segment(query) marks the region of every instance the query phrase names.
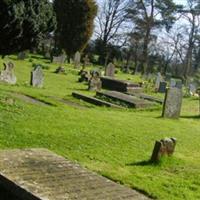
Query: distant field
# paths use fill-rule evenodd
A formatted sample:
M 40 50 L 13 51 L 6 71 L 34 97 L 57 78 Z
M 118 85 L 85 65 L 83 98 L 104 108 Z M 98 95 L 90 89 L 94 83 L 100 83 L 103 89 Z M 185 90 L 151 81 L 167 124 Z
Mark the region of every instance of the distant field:
M 9 86 L 5 84 L 0 84 L 0 148 L 27 148 L 40 147 L 49 149 L 72 160 L 76 160 L 82 165 L 103 175 L 111 179 L 139 190 L 148 195 L 158 199 L 171 200 L 196 200 L 200 198 L 200 119 L 198 116 L 198 98 L 185 98 L 183 102 L 182 114 L 180 120 L 160 119 L 162 108 L 161 106 L 154 110 L 150 110 L 142 111 L 129 109 L 125 110 L 97 107 L 74 99 L 71 95 L 72 91 L 78 91 L 87 94 L 92 95 L 93 93 L 86 91 L 87 85 L 77 82 L 78 78 L 78 71 L 74 69 L 72 65 L 65 65 L 67 71 L 66 75 L 60 75 L 53 73 L 59 65 L 51 64 L 40 56 L 32 55 L 24 61 L 18 61 L 15 56 L 9 57 L 16 65 L 15 72 L 18 79 L 17 85 L 13 86 Z M 165 137 L 175 137 L 178 141 L 176 151 L 173 157 L 164 159 L 159 165 L 151 165 L 147 162 L 151 155 L 155 140 L 161 139 Z M 45 70 L 45 81 L 43 89 L 33 88 L 29 86 L 30 78 L 30 73 L 33 63 L 50 67 Z M 36 98 L 54 105 L 40 105 L 28 102 L 16 97 L 15 93 L 22 93 Z M 133 81 L 141 81 L 139 76 L 127 75 L 120 72 L 116 75 L 122 79 L 129 79 Z M 75 102 L 76 105 L 67 105 L 60 102 L 55 98 L 64 98 L 71 102 Z M 0 68 L 3 69 L 2 63 L 8 59 L 7 57 L 4 61 L 0 59 Z

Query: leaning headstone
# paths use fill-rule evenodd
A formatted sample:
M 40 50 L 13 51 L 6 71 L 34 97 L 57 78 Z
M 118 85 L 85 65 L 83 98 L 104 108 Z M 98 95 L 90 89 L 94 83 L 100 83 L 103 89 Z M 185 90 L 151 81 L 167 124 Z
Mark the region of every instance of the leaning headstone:
M 31 85 L 34 87 L 39 87 L 39 88 L 43 87 L 44 75 L 41 67 L 38 65 L 38 67 L 37 65 L 31 73 Z
M 105 76 L 114 77 L 115 75 L 115 66 L 111 63 L 110 62 L 106 68 L 105 72 Z
M 166 138 L 159 141 L 156 141 L 155 144 L 153 152 L 151 158 L 151 162 L 156 162 L 160 161 L 160 159 L 164 156 L 172 156 L 175 150 L 176 144 L 177 142 L 175 138 Z
M 81 55 L 79 51 L 78 50 L 75 54 L 74 59 L 74 64 L 75 68 L 79 68 L 80 67 Z
M 167 86 L 167 82 L 162 81 L 162 83 L 161 81 L 158 89 L 159 94 L 160 93 L 165 93 L 166 91 Z
M 178 88 L 168 88 L 165 95 L 165 101 L 164 101 L 162 117 L 169 118 L 179 118 L 181 111 L 182 102 L 182 98 L 183 94 L 182 95 L 182 90 Z
M 53 56 L 53 63 L 57 63 L 62 64 L 65 62 L 66 58 L 66 56 L 64 55 L 60 55 L 62 56 Z
M 102 87 L 102 83 L 100 77 L 100 73 L 97 71 L 92 71 L 91 73 L 91 77 L 89 81 L 89 85 L 88 90 L 93 91 L 100 91 Z
M 9 84 L 16 84 L 17 80 L 17 79 L 14 73 L 14 67 L 15 67 L 13 63 L 11 62 L 7 63 L 8 64 L 4 63 L 4 69 L 1 73 L 0 71 L 0 81 L 5 82 Z

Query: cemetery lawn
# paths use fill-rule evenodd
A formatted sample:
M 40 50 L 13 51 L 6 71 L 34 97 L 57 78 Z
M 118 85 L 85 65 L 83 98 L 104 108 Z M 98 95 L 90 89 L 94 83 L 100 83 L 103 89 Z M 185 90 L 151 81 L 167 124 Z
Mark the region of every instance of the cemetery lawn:
M 160 117 L 162 108 L 159 105 L 156 109 L 150 110 L 135 110 L 127 109 L 121 110 L 94 106 L 75 99 L 71 96 L 72 91 L 76 91 L 93 96 L 93 93 L 86 91 L 87 85 L 77 82 L 78 78 L 77 71 L 71 65 L 66 65 L 67 72 L 66 75 L 60 75 L 53 73 L 58 65 L 51 64 L 40 56 L 34 55 L 24 61 L 18 61 L 15 56 L 9 57 L 16 64 L 15 73 L 18 79 L 17 85 L 13 86 L 9 86 L 5 84 L 0 84 L 0 149 L 27 148 L 47 148 L 71 160 L 79 162 L 82 165 L 104 176 L 138 190 L 154 198 L 165 200 L 200 199 L 200 119 L 198 116 L 198 98 L 184 98 L 181 118 L 177 120 L 163 119 Z M 165 158 L 159 165 L 153 165 L 148 162 L 152 152 L 155 140 L 159 140 L 165 137 L 175 137 L 178 141 L 175 154 L 172 158 Z M 45 83 L 43 89 L 33 88 L 29 86 L 30 73 L 33 63 L 38 64 L 42 64 L 45 68 Z M 32 103 L 16 94 L 18 93 L 28 95 L 48 103 L 48 105 L 41 105 L 36 102 Z M 140 77 L 118 73 L 117 76 L 124 79 L 130 79 L 134 81 L 138 81 Z M 69 105 L 63 103 L 57 100 L 65 98 Z M 1 70 L 3 61 L 0 59 Z

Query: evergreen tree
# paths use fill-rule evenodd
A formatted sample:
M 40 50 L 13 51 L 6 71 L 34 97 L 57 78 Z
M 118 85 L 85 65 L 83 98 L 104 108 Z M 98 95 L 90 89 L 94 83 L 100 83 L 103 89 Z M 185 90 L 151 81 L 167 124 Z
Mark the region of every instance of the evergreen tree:
M 35 47 L 42 38 L 48 33 L 54 30 L 56 22 L 54 14 L 53 5 L 47 0 L 0 0 L 0 6 L 1 10 L 0 11 L 0 55 L 6 55 L 29 49 Z
M 92 0 L 55 0 L 54 2 L 54 6 L 57 18 L 57 23 L 56 40 L 59 47 L 65 50 L 69 59 L 77 50 L 82 51 L 86 46 L 91 36 L 92 36 L 94 24 L 94 19 L 97 13 L 97 7 L 96 3 Z

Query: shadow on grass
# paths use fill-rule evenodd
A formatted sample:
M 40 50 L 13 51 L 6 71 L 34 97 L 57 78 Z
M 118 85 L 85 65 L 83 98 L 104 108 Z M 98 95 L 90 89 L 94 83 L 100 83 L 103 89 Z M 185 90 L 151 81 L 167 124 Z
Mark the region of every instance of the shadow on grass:
M 130 163 L 126 164 L 126 166 L 151 166 L 159 164 L 159 162 L 153 162 L 150 160 L 144 160 L 146 161 L 142 161 Z
M 200 115 L 196 115 L 192 116 L 182 116 L 179 118 L 190 119 L 200 119 Z

